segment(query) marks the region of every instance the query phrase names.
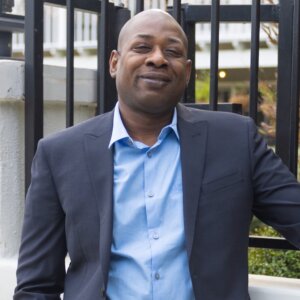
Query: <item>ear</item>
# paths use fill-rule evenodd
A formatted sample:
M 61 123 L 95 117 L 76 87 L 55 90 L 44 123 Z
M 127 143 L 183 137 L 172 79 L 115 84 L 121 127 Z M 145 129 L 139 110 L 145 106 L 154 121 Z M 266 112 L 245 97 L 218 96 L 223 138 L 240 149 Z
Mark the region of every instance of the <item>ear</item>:
M 113 50 L 111 53 L 109 61 L 109 68 L 110 74 L 112 78 L 116 78 L 117 66 L 118 59 L 119 55 L 117 51 L 118 50 Z
M 186 86 L 187 88 L 190 79 L 192 66 L 192 61 L 188 59 L 186 62 Z

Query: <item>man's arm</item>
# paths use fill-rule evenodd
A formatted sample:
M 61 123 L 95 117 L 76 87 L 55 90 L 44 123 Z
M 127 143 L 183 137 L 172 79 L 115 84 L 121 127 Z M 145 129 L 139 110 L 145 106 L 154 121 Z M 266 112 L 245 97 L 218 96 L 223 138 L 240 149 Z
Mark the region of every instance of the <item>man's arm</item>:
M 64 287 L 65 267 L 64 261 L 66 254 L 65 227 L 64 223 L 65 221 L 64 214 L 57 195 L 50 168 L 48 164 L 43 142 L 40 142 L 32 165 L 32 181 L 26 197 L 24 221 L 20 251 L 17 273 L 17 286 L 15 290 L 14 300 L 27 300 L 31 299 L 38 300 L 55 300 L 60 299 L 60 295 L 63 291 Z
M 294 176 L 282 162 L 280 158 L 274 154 L 272 150 L 267 148 L 265 141 L 257 132 L 255 124 L 252 121 L 250 125 L 250 153 L 252 164 L 252 172 L 254 195 L 253 211 L 256 216 L 264 222 L 277 230 L 293 244 L 300 249 L 300 185 Z

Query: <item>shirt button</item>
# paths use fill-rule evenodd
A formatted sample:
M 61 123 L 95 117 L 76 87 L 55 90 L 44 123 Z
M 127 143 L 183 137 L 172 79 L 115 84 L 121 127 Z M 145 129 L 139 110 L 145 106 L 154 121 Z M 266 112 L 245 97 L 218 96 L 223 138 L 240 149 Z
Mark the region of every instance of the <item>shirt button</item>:
M 154 232 L 153 235 L 153 239 L 157 240 L 158 238 L 159 240 L 159 234 L 156 232 Z
M 151 151 L 147 152 L 148 159 L 149 158 L 153 157 L 152 156 L 152 152 Z
M 155 279 L 158 280 L 160 279 L 160 274 L 159 273 L 155 273 Z
M 154 197 L 154 193 L 150 191 L 151 192 L 148 192 L 147 196 L 150 198 Z

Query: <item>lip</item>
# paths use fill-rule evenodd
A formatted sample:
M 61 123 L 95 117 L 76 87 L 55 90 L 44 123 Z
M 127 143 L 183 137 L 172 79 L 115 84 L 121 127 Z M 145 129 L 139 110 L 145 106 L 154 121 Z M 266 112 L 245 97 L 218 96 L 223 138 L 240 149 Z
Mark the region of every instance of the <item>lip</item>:
M 167 83 L 171 81 L 171 79 L 165 74 L 154 72 L 147 72 L 149 73 L 145 73 L 139 76 L 142 79 L 146 81 L 153 82 L 160 82 Z

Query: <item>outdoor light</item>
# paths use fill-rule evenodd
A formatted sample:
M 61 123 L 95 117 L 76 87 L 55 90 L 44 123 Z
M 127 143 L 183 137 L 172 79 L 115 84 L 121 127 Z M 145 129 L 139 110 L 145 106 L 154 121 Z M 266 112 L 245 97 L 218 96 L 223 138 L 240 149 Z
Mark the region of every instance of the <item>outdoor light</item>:
M 227 74 L 225 71 L 219 71 L 219 77 L 222 79 L 226 78 Z

